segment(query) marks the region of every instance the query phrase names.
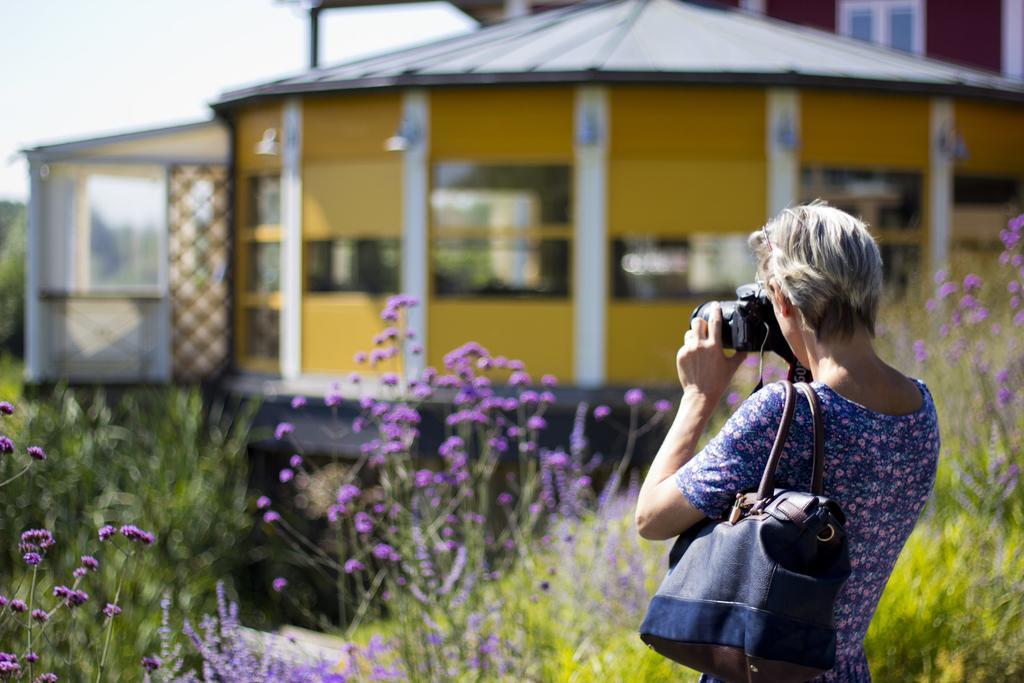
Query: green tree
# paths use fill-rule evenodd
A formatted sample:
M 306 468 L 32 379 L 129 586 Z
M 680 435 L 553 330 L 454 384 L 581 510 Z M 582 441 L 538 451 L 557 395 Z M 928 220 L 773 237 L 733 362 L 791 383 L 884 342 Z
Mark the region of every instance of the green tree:
M 23 355 L 24 339 L 25 265 L 26 259 L 26 212 L 24 203 L 8 201 L 0 201 L 0 350 L 19 356 Z

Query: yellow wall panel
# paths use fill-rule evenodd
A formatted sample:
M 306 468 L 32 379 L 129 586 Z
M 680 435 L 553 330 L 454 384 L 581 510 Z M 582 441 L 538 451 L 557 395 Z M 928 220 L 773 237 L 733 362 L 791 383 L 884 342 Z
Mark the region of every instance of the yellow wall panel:
M 843 166 L 897 168 L 925 168 L 929 162 L 930 103 L 928 97 L 876 94 L 861 92 L 839 92 L 806 90 L 801 92 L 801 159 L 803 163 Z
M 955 128 L 966 144 L 968 157 L 956 164 L 957 171 L 1024 176 L 1024 105 L 971 101 L 964 100 L 955 102 Z
M 437 367 L 443 367 L 444 354 L 469 341 L 476 341 L 488 349 L 492 354 L 521 359 L 536 382 L 544 372 L 553 374 L 565 383 L 571 381 L 573 370 L 573 321 L 572 304 L 566 301 L 552 302 L 539 301 L 531 302 L 500 300 L 478 300 L 448 301 L 435 299 L 431 302 L 428 314 L 429 343 L 428 363 Z
M 307 238 L 325 238 L 333 236 L 360 237 L 386 236 L 397 237 L 401 235 L 402 217 L 402 166 L 399 158 L 373 161 L 352 161 L 304 165 L 302 193 L 303 235 Z
M 713 159 L 760 159 L 765 157 L 765 97 L 763 88 L 652 86 L 615 86 L 610 92 L 610 157 L 615 158 L 637 157 L 681 159 L 690 158 Z
M 683 335 L 690 325 L 690 317 L 694 309 L 702 301 L 682 302 L 651 302 L 629 303 L 611 301 L 608 308 L 607 375 L 609 383 L 618 384 L 638 383 L 676 385 L 678 381 L 675 371 L 675 355 L 683 340 Z
M 385 141 L 397 131 L 401 117 L 401 93 L 370 93 L 340 94 L 327 97 L 308 97 L 303 100 L 303 116 L 302 157 L 303 163 L 348 158 L 400 158 L 399 154 L 384 150 Z
M 573 90 L 565 87 L 533 86 L 529 87 L 489 87 L 432 90 L 430 96 L 430 151 L 434 157 L 465 159 L 495 158 L 504 159 L 573 159 Z
M 611 235 L 634 234 L 668 236 L 689 233 L 720 232 L 749 232 L 765 222 L 766 195 L 765 182 L 766 165 L 764 161 L 611 160 L 609 164 L 609 199 L 608 228 Z
M 244 171 L 279 169 L 281 165 L 281 154 L 273 155 L 260 155 L 256 153 L 257 144 L 263 139 L 265 130 L 273 128 L 276 132 L 279 148 L 283 143 L 282 110 L 279 103 L 249 107 L 238 112 L 236 126 L 235 149 L 235 161 L 239 170 Z
M 315 295 L 306 293 L 302 307 L 302 367 L 304 372 L 321 373 L 337 373 L 354 371 L 367 372 L 370 366 L 356 364 L 353 359 L 358 351 L 371 352 L 374 348 L 372 338 L 390 324 L 380 320 L 380 313 L 387 298 L 356 294 Z M 399 372 L 401 368 L 400 358 L 387 361 L 377 366 L 376 372 Z

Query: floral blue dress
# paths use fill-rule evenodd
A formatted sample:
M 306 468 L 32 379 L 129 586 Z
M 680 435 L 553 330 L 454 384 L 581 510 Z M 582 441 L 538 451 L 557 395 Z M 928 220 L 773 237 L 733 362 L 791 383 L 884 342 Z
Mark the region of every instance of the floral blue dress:
M 861 683 L 872 680 L 862 645 L 871 619 L 900 552 L 912 530 L 932 488 L 937 465 L 940 438 L 934 401 L 924 382 L 914 379 L 923 396 L 923 405 L 914 413 L 896 416 L 878 413 L 847 399 L 819 381 L 811 384 L 821 402 L 826 440 L 825 494 L 839 502 L 845 513 L 852 573 L 838 598 L 834 616 L 837 635 L 836 667 L 814 681 Z M 781 418 L 784 398 L 783 385 L 776 383 L 764 387 L 745 401 L 709 443 L 675 473 L 675 480 L 683 495 L 709 518 L 724 518 L 738 491 L 756 490 Z M 813 442 L 810 410 L 805 398 L 798 393 L 795 417 L 776 476 L 778 488 L 809 488 Z M 700 683 L 713 683 L 716 679 L 703 675 Z

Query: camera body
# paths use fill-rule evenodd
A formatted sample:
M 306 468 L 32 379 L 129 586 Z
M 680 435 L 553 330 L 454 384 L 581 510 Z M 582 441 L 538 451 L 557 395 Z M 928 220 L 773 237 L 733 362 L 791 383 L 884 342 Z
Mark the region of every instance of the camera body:
M 774 352 L 791 364 L 796 364 L 796 358 L 784 337 L 774 313 L 774 309 L 765 289 L 759 284 L 745 284 L 737 288 L 737 301 L 718 301 L 722 311 L 722 339 L 723 347 L 741 352 L 753 352 L 770 351 Z M 691 319 L 699 317 L 710 322 L 712 302 L 707 302 L 697 307 L 692 314 Z

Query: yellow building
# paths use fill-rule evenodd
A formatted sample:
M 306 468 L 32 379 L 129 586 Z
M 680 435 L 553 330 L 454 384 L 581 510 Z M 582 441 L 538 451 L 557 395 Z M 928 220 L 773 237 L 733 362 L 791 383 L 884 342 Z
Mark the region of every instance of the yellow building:
M 441 363 L 445 352 L 470 339 L 526 363 L 530 369 L 582 387 L 671 381 L 673 357 L 695 303 L 729 296 L 754 274 L 744 237 L 783 207 L 818 196 L 865 218 L 880 238 L 890 280 L 896 286 L 945 262 L 952 250 L 991 244 L 1020 199 L 1024 168 L 1024 83 L 738 11 L 668 0 L 618 0 L 580 4 L 489 26 L 471 34 L 228 93 L 212 106 L 231 129 L 234 200 L 233 238 L 234 364 L 239 371 L 296 380 L 362 370 L 352 359 L 384 325 L 377 315 L 387 294 L 409 292 L 424 302 L 411 317 L 426 353 L 402 359 L 407 371 Z

